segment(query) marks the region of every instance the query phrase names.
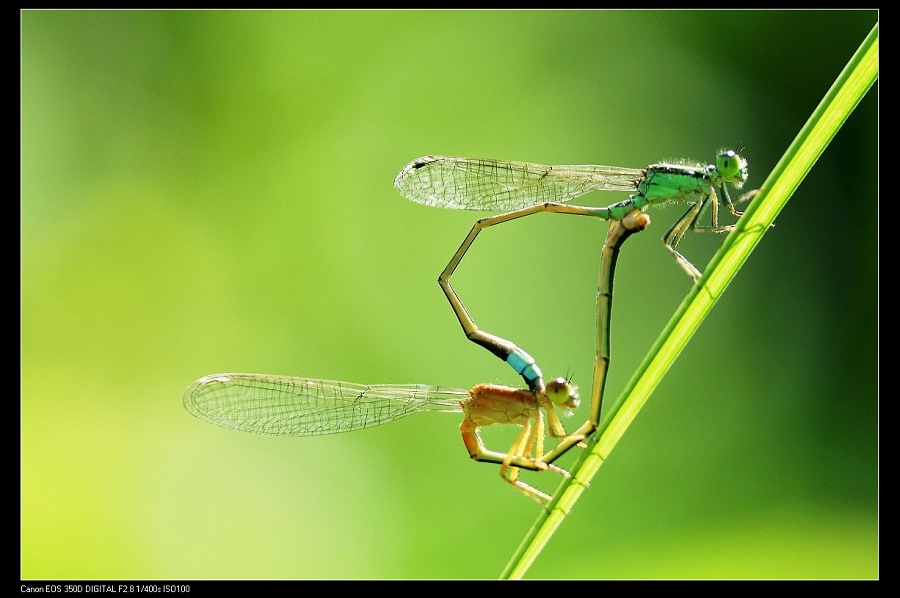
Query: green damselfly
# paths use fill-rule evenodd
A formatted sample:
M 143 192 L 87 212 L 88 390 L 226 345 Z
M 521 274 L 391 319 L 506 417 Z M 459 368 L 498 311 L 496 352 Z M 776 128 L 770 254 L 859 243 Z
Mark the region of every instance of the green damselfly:
M 644 213 L 649 206 L 678 202 L 690 204 L 689 208 L 663 236 L 663 244 L 682 269 L 696 282 L 701 276 L 701 272 L 676 249 L 687 230 L 730 232 L 735 225 L 718 225 L 719 196 L 735 219 L 743 215 L 734 206 L 727 185 L 741 188 L 748 176 L 747 161 L 732 149 L 718 153 L 715 164 L 658 163 L 641 169 L 595 165 L 564 165 L 552 166 L 534 163 L 444 156 L 424 156 L 409 163 L 395 176 L 394 187 L 402 197 L 423 205 L 443 208 L 507 212 L 478 220 L 440 275 L 438 281 L 468 338 L 507 362 L 516 370 L 524 351 L 504 339 L 479 329 L 450 283 L 450 279 L 479 233 L 486 228 L 540 212 L 590 216 L 611 222 L 601 259 L 597 303 L 597 346 L 589 419 L 579 430 L 568 436 L 551 452 L 540 457 L 549 464 L 598 429 L 610 354 L 610 336 L 613 278 L 619 249 L 625 238 L 649 225 L 649 219 Z M 620 191 L 633 193 L 627 199 L 602 207 L 572 205 L 563 203 L 594 191 Z M 711 210 L 710 225 L 701 227 L 697 222 L 708 206 Z M 735 201 L 742 202 L 756 193 L 752 190 Z M 528 384 L 528 369 L 520 372 Z

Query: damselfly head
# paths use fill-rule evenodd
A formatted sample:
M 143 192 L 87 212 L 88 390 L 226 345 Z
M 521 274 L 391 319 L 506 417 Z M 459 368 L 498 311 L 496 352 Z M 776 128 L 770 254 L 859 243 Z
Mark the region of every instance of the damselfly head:
M 577 387 L 564 377 L 560 377 L 550 381 L 546 385 L 546 393 L 548 397 L 554 405 L 570 409 L 574 409 L 579 406 L 580 400 L 577 391 Z
M 715 170 L 724 182 L 729 182 L 739 189 L 748 177 L 748 162 L 733 150 L 725 150 L 718 154 L 716 159 Z

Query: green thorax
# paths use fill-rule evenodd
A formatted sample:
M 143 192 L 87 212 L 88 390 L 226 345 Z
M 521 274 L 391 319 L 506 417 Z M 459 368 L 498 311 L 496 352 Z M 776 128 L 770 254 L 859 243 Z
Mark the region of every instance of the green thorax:
M 697 202 L 709 197 L 711 190 L 711 182 L 707 167 L 670 164 L 663 163 L 648 167 L 645 176 L 638 185 L 638 195 L 645 198 L 645 205 L 651 205 L 671 201 Z

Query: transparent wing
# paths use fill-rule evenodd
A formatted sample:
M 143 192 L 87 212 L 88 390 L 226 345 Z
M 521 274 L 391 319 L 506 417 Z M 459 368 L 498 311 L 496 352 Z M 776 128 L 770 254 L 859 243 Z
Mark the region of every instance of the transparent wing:
M 413 161 L 401 170 L 394 182 L 396 190 L 404 197 L 412 201 L 429 206 L 469 210 L 508 211 L 546 202 L 562 203 L 590 192 L 603 190 L 633 192 L 644 175 L 644 170 L 596 165 L 563 165 L 551 166 L 533 163 L 441 156 L 426 156 Z
M 227 373 L 206 376 L 192 383 L 185 392 L 183 401 L 186 409 L 198 419 L 224 427 L 261 434 L 284 436 L 308 436 L 345 432 L 384 424 L 421 411 L 460 412 L 460 400 L 468 398 L 468 391 L 425 385 L 363 385 L 346 382 L 260 374 Z

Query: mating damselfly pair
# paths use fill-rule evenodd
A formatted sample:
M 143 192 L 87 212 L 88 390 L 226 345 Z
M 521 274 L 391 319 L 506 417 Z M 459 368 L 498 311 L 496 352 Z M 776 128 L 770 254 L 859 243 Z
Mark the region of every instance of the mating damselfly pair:
M 367 385 L 311 378 L 257 374 L 228 373 L 205 376 L 187 387 L 183 404 L 195 417 L 221 426 L 255 433 L 285 436 L 309 436 L 365 429 L 423 411 L 463 412 L 464 416 L 460 429 L 467 452 L 473 460 L 500 464 L 500 477 L 543 505 L 550 496 L 517 478 L 520 469 L 554 471 L 566 477 L 568 473 L 553 462 L 598 429 L 610 352 L 610 336 L 613 278 L 618 255 L 624 241 L 650 224 L 645 211 L 651 205 L 680 202 L 689 204 L 688 210 L 663 236 L 664 245 L 682 269 L 696 282 L 701 272 L 676 249 L 687 230 L 730 231 L 734 225 L 719 226 L 718 211 L 720 199 L 734 218 L 740 218 L 726 186 L 741 187 L 747 178 L 747 163 L 730 149 L 719 154 L 714 165 L 657 164 L 640 169 L 594 165 L 552 166 L 523 162 L 438 156 L 426 156 L 410 162 L 394 179 L 395 189 L 406 199 L 429 206 L 504 213 L 477 221 L 438 279 L 467 337 L 510 365 L 525 381 L 527 389 L 480 383 L 468 391 L 432 385 Z M 580 404 L 576 387 L 563 377 L 545 383 L 540 369 L 530 355 L 510 341 L 478 329 L 449 281 L 478 234 L 485 228 L 540 212 L 588 216 L 611 221 L 601 254 L 597 301 L 597 347 L 588 420 L 572 434 L 567 434 L 555 409 L 570 411 Z M 509 423 L 523 426 L 512 447 L 505 453 L 487 449 L 479 436 L 479 428 L 497 423 Z M 628 198 L 605 207 L 578 206 L 564 203 L 593 191 L 620 191 L 632 193 Z M 545 427 L 559 442 L 545 453 Z M 708 207 L 711 213 L 709 225 L 697 224 Z

